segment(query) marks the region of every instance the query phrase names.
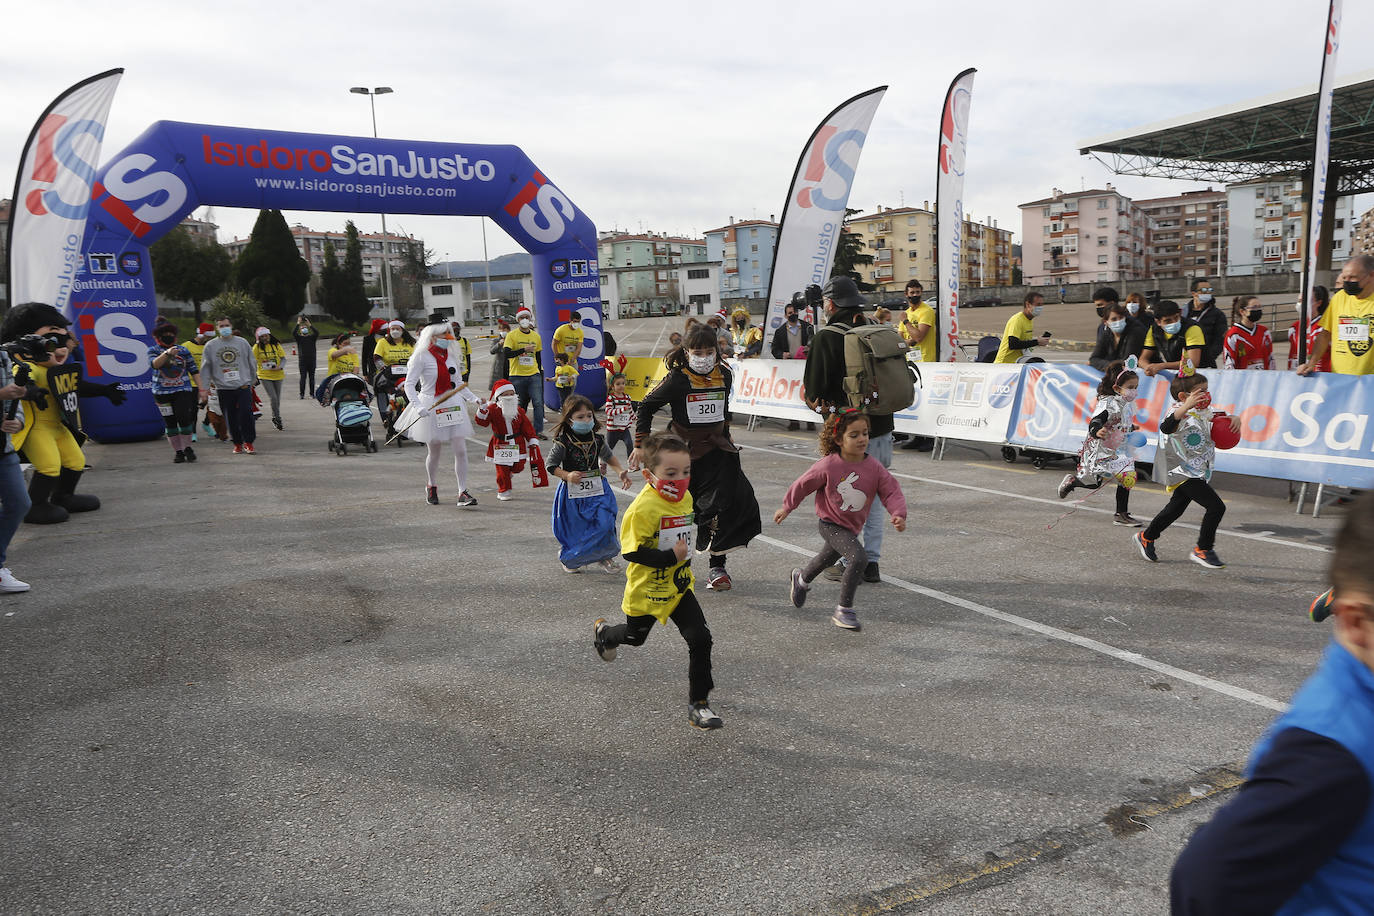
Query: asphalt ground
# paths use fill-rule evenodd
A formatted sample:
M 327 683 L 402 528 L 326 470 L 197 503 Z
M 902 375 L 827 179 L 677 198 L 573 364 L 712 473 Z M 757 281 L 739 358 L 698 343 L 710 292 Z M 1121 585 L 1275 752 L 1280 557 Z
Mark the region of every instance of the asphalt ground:
M 768 518 L 814 454 L 814 436 L 769 422 L 735 432 L 766 519 L 765 536 L 730 558 L 733 591 L 697 590 L 713 631 L 718 732 L 696 732 L 686 722 L 685 646 L 671 626 L 606 665 L 591 649 L 591 621 L 618 613 L 622 576 L 561 573 L 549 522 L 552 490 L 532 491 L 525 475 L 512 502 L 497 503 L 491 467 L 469 446 L 477 508 L 458 509 L 447 467 L 438 508 L 425 505 L 420 447 L 336 457 L 326 450 L 331 414 L 295 395 L 288 376 L 284 433 L 261 423 L 257 458 L 202 439 L 198 464 L 173 465 L 165 442 L 90 447 L 82 490 L 102 496 L 104 508 L 60 526 L 21 529 L 8 562 L 35 590 L 0 599 L 0 761 L 4 775 L 0 911 L 8 913 L 138 913 L 1154 914 L 1167 912 L 1167 871 L 1189 833 L 1231 794 L 1248 749 L 1316 662 L 1329 633 L 1304 615 L 1321 584 L 1341 509 L 1295 516 L 1283 483 L 1220 475 L 1228 510 L 1216 549 L 1229 566 L 1213 572 L 1186 561 L 1194 530 L 1181 523 L 1160 539 L 1161 564 L 1142 561 L 1127 529 L 1112 526 L 1109 488 L 1075 507 L 1053 493 L 1064 468 L 1004 463 L 995 447 L 951 445 L 944 460 L 898 450 L 894 465 L 911 507 L 908 532 L 886 534 L 882 583 L 859 588 L 860 633 L 830 625 L 838 585 L 819 579 L 804 610 L 789 606 L 786 575 L 819 545 L 813 513 L 801 508 L 779 527 Z M 647 353 L 661 325 L 647 319 L 614 327 L 624 353 Z M 1166 502 L 1159 487 L 1142 485 L 1131 511 L 1146 518 Z

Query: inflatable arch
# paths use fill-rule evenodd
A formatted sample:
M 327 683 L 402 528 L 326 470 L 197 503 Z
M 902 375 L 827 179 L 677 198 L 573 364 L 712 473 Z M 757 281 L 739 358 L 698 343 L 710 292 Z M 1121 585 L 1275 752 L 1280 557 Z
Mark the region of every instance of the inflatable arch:
M 83 248 L 83 265 L 77 276 L 70 310 L 90 380 L 123 383 L 131 396 L 119 409 L 98 398 L 82 404 L 86 431 L 99 441 L 114 442 L 160 437 L 164 426 L 151 394 L 147 351 L 157 309 L 148 247 L 198 207 L 206 205 L 264 209 L 436 215 L 489 216 L 532 256 L 536 322 L 544 342 L 543 365 L 552 376 L 552 331 L 575 310 L 586 332 L 581 364 L 595 364 L 603 355 L 596 229 L 591 221 L 516 146 L 462 144 L 306 134 L 164 121 L 155 123 L 96 173 Z M 588 372 L 579 375 L 577 390 L 599 404 L 604 398 L 604 373 Z

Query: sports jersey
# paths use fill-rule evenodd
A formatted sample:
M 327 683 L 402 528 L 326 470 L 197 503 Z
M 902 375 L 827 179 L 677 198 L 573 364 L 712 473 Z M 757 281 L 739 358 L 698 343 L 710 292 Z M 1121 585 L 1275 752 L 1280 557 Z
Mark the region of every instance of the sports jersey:
M 584 333 L 580 325 L 571 325 L 566 323 L 559 326 L 553 334 L 553 346 L 554 352 L 562 352 L 567 354 L 570 359 L 575 358 L 584 340 Z
M 1371 324 L 1374 320 L 1374 294 L 1361 300 L 1342 291 L 1335 293 L 1321 319 L 1321 327 L 1329 333 L 1332 370 L 1339 374 L 1359 375 L 1374 374 L 1374 351 L 1371 347 Z
M 918 347 L 921 354 L 921 360 L 925 362 L 933 362 L 937 360 L 936 336 L 935 332 L 936 316 L 933 308 L 924 302 L 920 305 L 908 308 L 905 313 L 907 321 L 913 326 L 910 330 L 904 322 L 900 328 L 903 337 L 914 347 Z M 930 329 L 923 340 L 918 344 L 915 339 L 914 330 L 923 324 L 928 325 Z
M 285 357 L 284 349 L 280 345 L 271 344 L 263 345 L 256 342 L 253 346 L 253 352 L 257 366 L 259 378 L 265 380 L 283 380 L 285 375 L 283 366 Z
M 1275 369 L 1272 337 L 1268 329 L 1260 324 L 1256 324 L 1253 329 L 1248 329 L 1240 324 L 1234 324 L 1227 332 L 1223 340 L 1223 369 Z
M 414 345 L 403 340 L 393 341 L 389 339 L 383 339 L 377 343 L 374 352 L 374 365 L 380 363 L 389 366 L 399 365 L 407 362 L 414 351 Z
M 528 345 L 535 351 L 528 354 L 521 353 L 510 358 L 508 362 L 508 377 L 521 377 L 535 375 L 540 372 L 539 365 L 538 352 L 542 345 L 541 341 L 537 333 L 517 328 L 512 330 L 506 335 L 503 346 L 511 350 L 520 350 Z
M 669 550 L 678 539 L 687 538 L 689 547 L 694 526 L 693 501 L 689 492 L 677 503 L 666 500 L 651 486 L 645 486 L 626 510 L 620 526 L 620 545 L 622 554 L 631 554 L 640 549 Z M 692 551 L 689 549 L 682 561 L 666 569 L 658 569 L 638 563 L 628 563 L 626 569 L 626 584 L 622 605 L 626 616 L 652 616 L 665 624 L 684 594 L 693 587 L 694 581 L 691 568 Z
M 1015 363 L 1027 352 L 1022 349 L 1015 349 L 1010 346 L 1010 338 L 1014 337 L 1024 342 L 1033 338 L 1033 319 L 1022 310 L 1012 315 L 1008 320 L 1005 326 L 1001 344 L 995 359 L 994 363 Z
M 331 348 L 328 353 L 328 374 L 333 375 L 343 373 L 357 373 L 359 364 L 357 353 L 339 354 L 339 348 Z
M 571 390 L 575 385 L 578 373 L 578 369 L 571 365 L 560 365 L 555 368 L 555 384 L 557 388 Z

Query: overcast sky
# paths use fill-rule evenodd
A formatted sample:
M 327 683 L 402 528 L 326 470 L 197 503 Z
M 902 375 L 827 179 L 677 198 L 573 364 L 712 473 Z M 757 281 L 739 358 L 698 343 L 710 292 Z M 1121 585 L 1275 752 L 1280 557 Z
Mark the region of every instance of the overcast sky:
M 811 2 L 491 2 L 271 3 L 70 2 L 11 4 L 4 16 L 9 41 L 0 64 L 6 112 L 0 123 L 0 180 L 8 197 L 26 134 L 51 99 L 77 80 L 112 67 L 125 67 L 101 158 L 107 160 L 158 119 L 356 136 L 372 133 L 367 98 L 348 93 L 349 86 L 393 86 L 395 93 L 376 100 L 380 136 L 421 140 L 517 144 L 603 229 L 653 230 L 697 236 L 734 218 L 778 216 L 802 145 L 822 117 L 845 98 L 878 85 L 891 86 L 875 117 L 849 202 L 856 208 L 933 202 L 938 117 L 947 85 L 961 68 L 977 67 L 968 144 L 966 211 L 1021 233 L 1018 203 L 1111 180 L 1129 197 L 1160 196 L 1199 186 L 1182 182 L 1113 177 L 1100 163 L 1077 155 L 1077 141 L 1317 82 L 1326 0 L 1161 0 L 1150 5 L 1031 0 L 857 4 Z M 395 215 L 388 224 L 422 237 L 441 259 L 480 259 L 479 219 Z M 1374 34 L 1374 3 L 1346 1 L 1338 75 L 1374 69 L 1374 50 L 1355 37 Z M 213 213 L 223 240 L 249 234 L 256 212 L 220 208 Z M 288 212 L 287 218 L 320 229 L 340 229 L 346 214 Z M 491 257 L 519 249 L 491 223 L 486 227 Z M 363 231 L 379 231 L 378 216 L 360 213 L 355 220 Z

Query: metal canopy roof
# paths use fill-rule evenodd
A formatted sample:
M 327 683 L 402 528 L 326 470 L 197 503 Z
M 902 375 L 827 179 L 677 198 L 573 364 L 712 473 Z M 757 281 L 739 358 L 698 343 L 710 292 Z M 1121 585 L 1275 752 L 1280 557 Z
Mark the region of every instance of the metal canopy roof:
M 1080 154 L 1093 155 L 1116 174 L 1229 182 L 1250 180 L 1271 175 L 1301 173 L 1309 169 L 1314 149 L 1317 112 L 1317 86 L 1312 86 L 1156 123 L 1123 133 L 1081 142 Z M 1374 191 L 1374 69 L 1336 80 L 1332 111 L 1331 162 L 1337 181 L 1337 195 Z

